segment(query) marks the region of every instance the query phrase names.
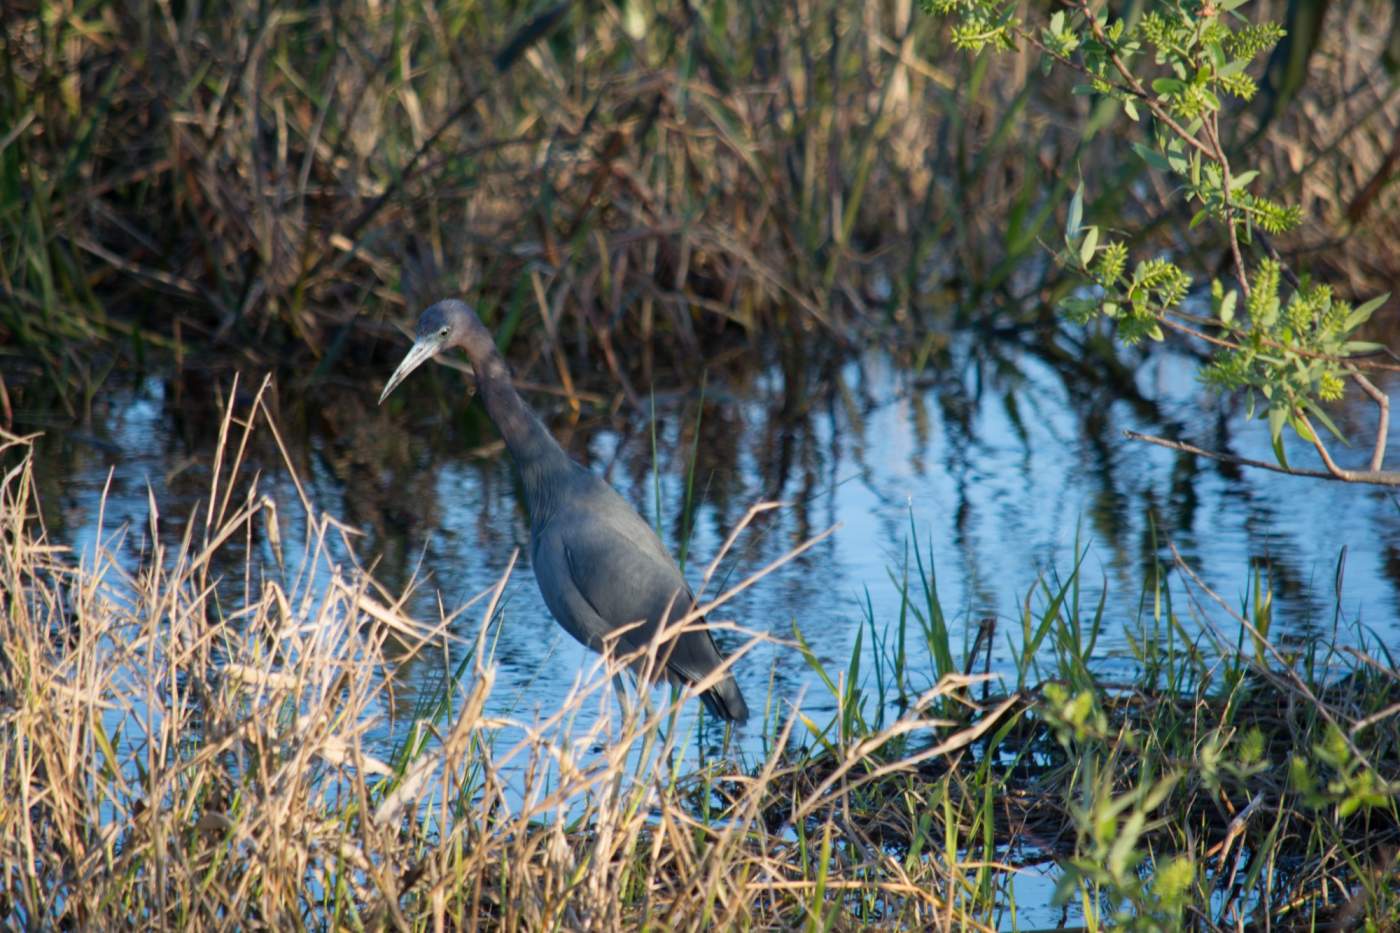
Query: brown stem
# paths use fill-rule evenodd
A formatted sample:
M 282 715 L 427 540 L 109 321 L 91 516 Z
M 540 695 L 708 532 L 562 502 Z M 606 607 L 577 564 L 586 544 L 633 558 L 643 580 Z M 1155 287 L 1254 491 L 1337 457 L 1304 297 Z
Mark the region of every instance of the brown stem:
M 1136 79 L 1114 52 L 1110 57 L 1116 68 L 1128 83 L 1110 86 L 1141 101 L 1158 121 L 1163 123 L 1186 142 L 1209 157 L 1215 157 L 1209 148 L 1177 122 Z M 1040 51 L 1050 56 L 1059 63 L 1094 80 L 1105 80 L 1081 64 L 1060 54 L 1046 46 L 1035 36 L 1027 31 L 1018 29 L 1017 33 L 1021 39 Z M 1107 42 L 1090 15 L 1090 20 L 1100 41 Z M 1081 3 L 1078 8 L 1087 13 L 1087 6 Z
M 1400 371 L 1400 365 L 1388 362 L 1350 357 L 1340 357 L 1300 347 L 1286 345 L 1265 337 L 1259 337 L 1260 346 L 1280 351 L 1293 353 L 1301 357 L 1345 364 L 1350 367 L 1390 371 Z M 1242 345 L 1234 341 L 1208 336 L 1193 329 L 1167 322 L 1166 313 L 1181 321 L 1201 326 L 1214 326 L 1232 334 L 1239 333 L 1235 328 L 1223 324 L 1215 318 L 1192 314 L 1178 309 L 1156 314 L 1159 321 L 1183 333 L 1229 349 L 1240 349 Z
M 1329 474 L 1340 481 L 1391 486 L 1400 486 L 1400 472 L 1375 470 L 1349 470 L 1341 468 L 1335 463 L 1317 431 L 1304 412 L 1294 410 L 1296 415 L 1311 436 L 1311 440 Z
M 1080 0 L 1074 5 L 1085 17 L 1087 23 L 1096 40 L 1108 50 L 1109 60 L 1127 86 L 1126 90 L 1143 100 L 1155 118 L 1162 122 L 1180 138 L 1220 165 L 1222 170 L 1222 197 L 1235 271 L 1243 293 L 1248 299 L 1250 291 L 1235 223 L 1235 210 L 1230 200 L 1231 175 L 1229 162 L 1219 141 L 1218 128 L 1218 114 L 1213 114 L 1202 124 L 1207 141 L 1203 142 L 1198 137 L 1176 122 L 1146 89 L 1112 46 L 1101 25 L 1091 11 L 1088 0 Z M 1046 51 L 1050 51 L 1027 34 L 1023 32 L 1033 44 Z M 1068 62 L 1063 57 L 1051 52 L 1059 61 Z M 1081 71 L 1094 77 L 1086 68 L 1078 67 Z
M 1200 140 L 1178 123 L 1156 100 L 1155 96 L 1150 94 L 1137 77 L 1113 48 L 1101 25 L 1090 10 L 1088 0 L 1081 0 L 1075 5 L 1085 16 L 1087 22 L 1097 41 L 1109 50 L 1109 60 L 1134 94 L 1143 100 L 1155 117 L 1166 125 L 1182 139 L 1208 156 L 1214 158 L 1215 154 Z
M 1213 345 L 1232 350 L 1238 350 L 1242 348 L 1239 343 L 1210 335 L 1169 318 L 1164 313 L 1155 315 L 1159 323 L 1175 331 Z
M 1285 467 L 1275 463 L 1243 457 L 1203 448 L 1187 442 L 1142 433 L 1125 429 L 1124 436 L 1132 440 L 1147 442 L 1159 446 L 1229 464 L 1267 470 L 1287 475 L 1318 479 L 1339 480 L 1336 476 L 1324 471 L 1301 469 Z
M 1222 169 L 1222 190 L 1221 194 L 1233 260 L 1241 290 L 1247 300 L 1250 295 L 1250 288 L 1239 243 L 1235 220 L 1235 211 L 1231 200 L 1232 176 L 1228 159 L 1220 143 L 1218 128 L 1218 114 L 1213 113 L 1203 124 L 1207 138 L 1215 151 L 1213 157 Z
M 1124 436 L 1129 439 L 1143 442 L 1229 464 L 1267 470 L 1286 475 L 1306 478 L 1390 486 L 1400 486 L 1400 471 L 1354 471 L 1342 470 L 1333 463 L 1329 470 L 1317 470 L 1287 467 L 1271 462 L 1242 457 L 1200 447 L 1191 443 L 1125 429 Z M 1326 462 L 1330 462 L 1330 457 L 1326 455 Z
M 1380 471 L 1383 464 L 1388 438 L 1389 410 L 1389 398 L 1352 365 L 1347 368 L 1353 380 L 1377 405 L 1379 410 L 1379 418 L 1376 432 L 1376 440 L 1369 467 L 1371 471 Z

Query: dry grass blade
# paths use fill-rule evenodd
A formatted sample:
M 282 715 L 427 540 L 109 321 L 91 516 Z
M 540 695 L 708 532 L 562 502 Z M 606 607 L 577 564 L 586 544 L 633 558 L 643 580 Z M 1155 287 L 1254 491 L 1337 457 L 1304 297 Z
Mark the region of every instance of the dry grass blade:
M 624 662 L 604 658 L 557 710 L 536 721 L 514 722 L 489 714 L 495 678 L 486 632 L 497 614 L 506 577 L 488 595 L 477 632 L 463 639 L 439 624 L 424 627 L 367 595 L 373 584 L 359 571 L 331 570 L 326 540 L 341 533 L 332 519 L 307 511 L 305 559 L 316 564 L 251 588 L 247 603 L 229 607 L 217 572 L 232 545 L 260 526 L 268 501 L 247 469 L 244 450 L 266 415 L 260 394 L 245 417 L 226 415 L 202 525 L 150 550 L 145 564 L 128 570 L 112 549 L 121 536 L 106 536 L 80 567 L 44 537 L 25 439 L 5 434 L 0 452 L 19 459 L 0 483 L 7 546 L 0 558 L 0 586 L 23 597 L 0 625 L 0 726 L 9 738 L 0 751 L 0 835 L 0 865 L 10 917 L 31 926 L 196 922 L 211 929 L 235 928 L 254 915 L 273 925 L 322 925 L 351 914 L 391 925 L 416 926 L 428 916 L 503 925 L 621 928 L 648 913 L 669 915 L 673 926 L 695 928 L 710 911 L 730 925 L 782 925 L 805 913 L 813 890 L 877 898 L 912 924 L 937 923 L 948 905 L 925 893 L 940 875 L 936 865 L 872 878 L 834 851 L 821 874 L 768 825 L 773 793 L 791 767 L 784 757 L 797 714 L 788 717 L 769 756 L 751 771 L 722 760 L 686 772 L 666 763 L 686 760 L 688 692 L 653 707 L 647 694 L 619 717 L 610 714 L 610 680 Z M 443 685 L 451 721 L 415 720 L 387 755 L 372 747 L 389 723 L 382 700 L 394 668 L 383 647 L 391 636 L 410 654 L 428 642 L 454 647 L 472 659 L 465 682 Z M 917 715 L 871 737 L 872 747 L 885 747 L 923 722 Z M 827 785 L 811 797 L 825 806 L 840 796 Z M 728 599 L 758 577 L 738 583 L 703 609 Z M 654 663 L 668 629 L 645 652 Z M 774 880 L 756 900 L 753 878 Z

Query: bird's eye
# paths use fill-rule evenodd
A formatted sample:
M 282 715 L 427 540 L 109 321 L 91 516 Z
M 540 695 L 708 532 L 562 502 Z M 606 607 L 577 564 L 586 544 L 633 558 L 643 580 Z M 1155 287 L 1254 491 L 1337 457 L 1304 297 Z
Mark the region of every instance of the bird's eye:
M 448 327 L 443 327 L 440 332 L 440 336 L 445 337 L 448 335 Z

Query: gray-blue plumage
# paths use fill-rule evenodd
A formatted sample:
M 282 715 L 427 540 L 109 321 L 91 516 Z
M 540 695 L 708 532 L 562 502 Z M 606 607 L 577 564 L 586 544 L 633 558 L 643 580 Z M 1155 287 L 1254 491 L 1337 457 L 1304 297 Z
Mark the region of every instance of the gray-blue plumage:
M 433 356 L 453 347 L 463 347 L 471 361 L 484 406 L 503 437 L 521 476 L 530 522 L 532 564 L 541 593 L 553 616 L 573 637 L 594 650 L 604 651 L 608 635 L 632 626 L 615 640 L 618 653 L 627 654 L 650 643 L 661 620 L 678 620 L 693 609 L 692 595 L 679 569 L 651 527 L 606 482 L 571 460 L 516 392 L 492 336 L 466 303 L 449 299 L 427 308 L 418 319 L 415 343 L 384 388 L 381 402 L 408 374 Z M 675 682 L 690 684 L 704 679 L 724 662 L 709 631 L 692 625 L 661 649 L 666 676 Z M 742 723 L 749 711 L 733 675 L 727 674 L 701 696 L 708 709 L 721 718 Z

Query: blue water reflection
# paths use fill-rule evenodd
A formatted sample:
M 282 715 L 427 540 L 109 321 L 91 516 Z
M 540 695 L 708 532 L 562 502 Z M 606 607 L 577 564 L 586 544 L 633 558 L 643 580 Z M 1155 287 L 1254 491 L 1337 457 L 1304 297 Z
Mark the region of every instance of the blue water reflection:
M 651 418 L 625 407 L 614 417 L 553 418 L 571 452 L 608 477 L 647 518 L 656 518 L 695 582 L 753 503 L 778 498 L 792 503 L 754 523 L 721 566 L 710 593 L 738 582 L 832 525 L 835 533 L 739 595 L 716 615 L 786 641 L 796 625 L 821 660 L 842 671 L 868 611 L 880 627 L 898 617 L 901 596 L 890 578 L 905 564 L 913 530 L 932 561 L 955 647 L 971 643 L 983 617 L 999 620 L 992 668 L 1006 672 L 1023 602 L 1041 575 L 1067 574 L 1082 548 L 1084 600 L 1093 604 L 1106 587 L 1106 623 L 1096 651 L 1106 669 L 1130 670 L 1128 632 L 1143 611 L 1143 587 L 1157 561 L 1170 567 L 1170 541 L 1216 591 L 1237 606 L 1248 597 L 1252 570 L 1264 570 L 1275 590 L 1275 637 L 1303 639 L 1333 628 L 1338 559 L 1346 548 L 1342 613 L 1367 625 L 1386 643 L 1400 648 L 1395 619 L 1400 571 L 1400 509 L 1389 492 L 1243 470 L 1122 438 L 1121 429 L 1168 430 L 1254 458 L 1272 459 L 1264 426 L 1226 414 L 1194 379 L 1192 362 L 1164 352 L 1151 357 L 1134 373 L 1138 389 L 1155 409 L 1076 389 L 1051 367 L 1027 356 L 1012 379 L 991 378 L 975 366 L 922 381 L 873 352 L 834 368 L 793 405 L 790 386 L 776 369 L 740 378 L 711 377 L 704 392 L 657 394 L 654 462 Z M 343 416 L 293 416 L 283 429 L 313 502 L 363 532 L 358 555 L 391 590 L 418 579 L 412 614 L 431 621 L 494 584 L 518 548 L 522 560 L 506 589 L 498 645 L 497 711 L 529 719 L 535 709 L 550 711 L 593 659 L 552 623 L 526 564 L 528 532 L 509 463 L 477 416 L 426 403 L 382 411 L 360 399 Z M 210 434 L 175 419 L 167 382 L 150 379 L 108 392 L 92 423 L 80 431 L 55 431 L 39 445 L 41 491 L 55 536 L 88 555 L 96 543 L 99 504 L 111 471 L 104 521 L 109 534 L 126 525 L 122 545 L 134 564 L 149 546 L 148 490 L 161 505 L 158 533 L 172 545 L 209 484 Z M 833 700 L 796 651 L 775 642 L 757 648 L 737 672 L 752 707 L 780 709 L 800 698 L 813 711 L 833 709 Z M 412 709 L 417 694 L 434 690 L 447 660 L 408 664 L 400 678 L 399 709 Z M 1341 454 L 1359 464 L 1376 415 L 1360 402 L 1343 408 L 1337 420 L 1363 443 Z M 262 483 L 285 516 L 296 515 L 296 490 L 270 459 Z M 1300 465 L 1313 465 L 1313 451 L 1294 442 L 1289 455 Z M 480 612 L 468 611 L 458 623 L 463 635 L 473 634 Z M 288 533 L 287 565 L 296 566 L 297 535 Z M 756 753 L 757 725 L 739 736 Z M 265 541 L 254 557 L 270 561 Z

